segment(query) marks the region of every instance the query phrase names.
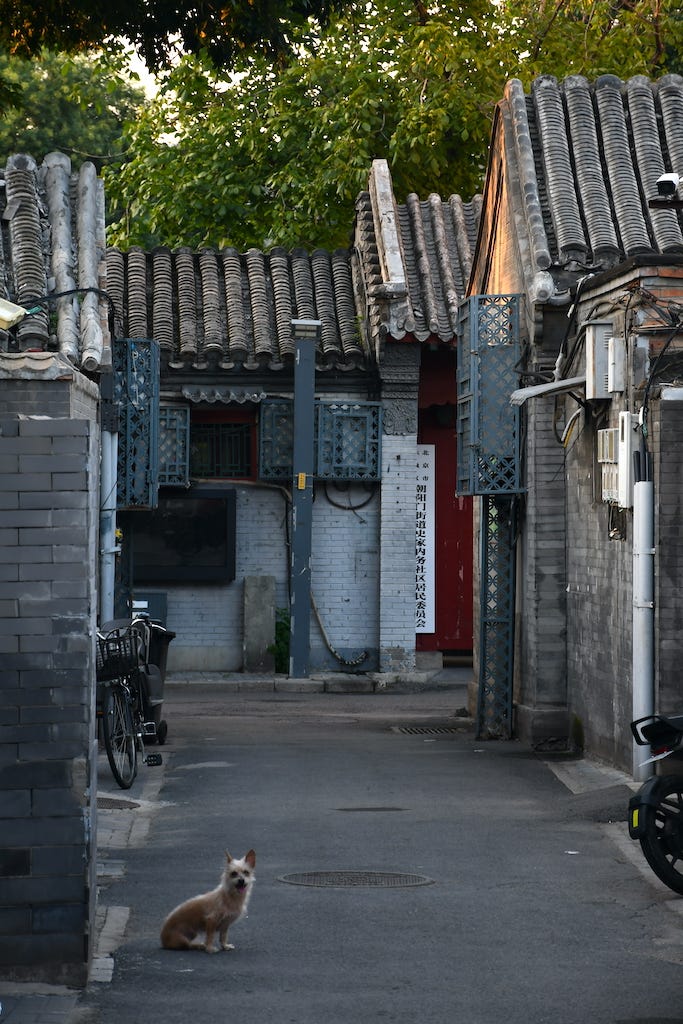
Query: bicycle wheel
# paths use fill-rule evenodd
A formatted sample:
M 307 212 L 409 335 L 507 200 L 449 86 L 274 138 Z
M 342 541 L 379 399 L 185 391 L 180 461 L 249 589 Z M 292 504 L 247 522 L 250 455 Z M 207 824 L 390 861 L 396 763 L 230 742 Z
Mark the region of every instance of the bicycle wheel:
M 666 776 L 661 779 L 658 789 L 659 803 L 654 807 L 647 807 L 645 833 L 640 840 L 642 850 L 648 863 L 656 875 L 672 890 L 683 895 L 683 776 Z
M 137 747 L 130 704 L 124 687 L 114 684 L 106 688 L 103 710 L 103 730 L 106 752 L 113 776 L 120 788 L 129 789 L 137 775 Z

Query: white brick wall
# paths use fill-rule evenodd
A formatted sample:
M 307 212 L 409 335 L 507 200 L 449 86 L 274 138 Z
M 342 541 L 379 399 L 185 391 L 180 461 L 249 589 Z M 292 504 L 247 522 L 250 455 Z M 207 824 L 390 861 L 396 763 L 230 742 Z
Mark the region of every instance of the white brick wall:
M 382 498 L 381 525 L 381 548 L 380 669 L 384 671 L 411 670 L 415 664 L 415 569 L 417 437 L 412 435 L 384 435 L 383 442 Z
M 169 585 L 167 627 L 178 634 L 169 649 L 168 670 L 238 671 L 242 668 L 243 580 L 248 575 L 272 575 L 276 581 L 276 606 L 287 607 L 288 599 L 287 505 L 282 492 L 276 487 L 238 486 L 237 495 L 236 578 L 231 584 L 191 586 Z M 317 484 L 313 509 L 312 574 L 313 595 L 330 642 L 342 657 L 352 659 L 366 649 L 372 661 L 362 667 L 376 667 L 378 642 L 378 547 L 379 500 L 377 488 L 369 503 L 359 510 L 336 508 L 335 504 L 355 506 L 363 504 L 370 494 L 362 485 L 352 484 L 342 491 L 328 484 L 329 502 L 323 487 Z M 344 667 L 327 651 L 321 632 L 312 614 L 311 637 L 311 669 Z
M 312 571 L 312 593 L 326 633 L 331 645 L 344 659 L 353 660 L 366 650 L 371 658 L 370 664 L 363 662 L 363 667 L 377 667 L 378 629 L 379 542 L 378 538 L 380 509 L 379 488 L 372 484 L 372 492 L 355 482 L 342 489 L 329 482 L 326 487 L 318 485 L 313 510 Z M 345 667 L 328 654 L 314 616 L 311 634 L 311 656 L 313 662 L 336 668 Z

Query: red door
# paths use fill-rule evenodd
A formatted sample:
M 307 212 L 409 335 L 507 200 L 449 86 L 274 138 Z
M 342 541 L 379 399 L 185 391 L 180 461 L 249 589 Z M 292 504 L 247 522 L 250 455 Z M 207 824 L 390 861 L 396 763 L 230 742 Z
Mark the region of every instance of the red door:
M 472 498 L 458 498 L 455 493 L 456 468 L 455 389 L 455 352 L 442 349 L 436 352 L 423 351 L 421 375 L 418 444 L 435 445 L 435 561 L 436 565 L 435 598 L 435 634 L 421 633 L 416 636 L 416 650 L 421 651 L 468 652 L 472 650 L 473 616 L 473 551 Z

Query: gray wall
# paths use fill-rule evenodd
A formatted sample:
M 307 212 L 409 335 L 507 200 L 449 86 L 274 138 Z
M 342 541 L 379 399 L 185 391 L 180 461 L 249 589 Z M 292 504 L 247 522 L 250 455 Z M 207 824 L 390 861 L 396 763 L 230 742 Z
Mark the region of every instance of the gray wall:
M 567 733 L 566 567 L 565 552 L 566 540 L 564 454 L 552 433 L 553 399 L 534 399 L 526 405 L 525 492 L 521 505 L 516 587 L 517 636 L 515 666 L 515 730 L 520 739 L 535 745 L 560 738 Z
M 98 427 L 92 419 L 73 419 L 70 415 L 74 388 L 82 411 L 96 412 L 92 385 L 33 382 L 0 379 L 0 655 L 2 667 L 0 697 L 0 835 L 0 978 L 78 985 L 86 983 L 95 905 L 95 829 L 96 765 L 94 686 L 95 579 L 98 495 Z M 10 415 L 18 394 L 43 410 L 40 417 Z M 59 418 L 44 415 L 46 411 L 67 413 Z
M 288 507 L 280 487 L 237 485 L 236 579 L 229 584 L 140 586 L 136 591 L 163 591 L 167 597 L 167 627 L 177 633 L 168 653 L 168 671 L 174 673 L 189 671 L 238 671 L 244 669 L 244 579 L 266 575 L 274 577 L 276 608 L 288 608 Z M 313 510 L 312 553 L 312 593 L 329 642 L 340 656 L 350 661 L 366 651 L 362 669 L 378 667 L 378 605 L 380 497 L 378 485 L 369 490 L 357 481 L 344 488 L 316 483 Z M 327 647 L 314 613 L 311 617 L 311 668 L 317 671 L 343 668 Z
M 651 424 L 651 445 L 656 457 L 655 495 L 655 627 L 657 640 L 656 657 L 656 709 L 665 714 L 683 714 L 683 683 L 681 675 L 683 644 L 683 475 L 681 471 L 681 453 L 683 449 L 683 390 L 672 390 L 668 394 L 677 394 L 682 399 L 675 401 L 667 399 L 655 404 Z
M 618 513 L 614 507 L 610 521 L 610 506 L 601 500 L 600 468 L 596 460 L 596 439 L 592 416 L 585 412 L 568 447 L 566 461 L 567 487 L 567 674 L 572 720 L 584 733 L 586 750 L 629 771 L 632 761 L 632 744 L 629 725 L 632 715 L 632 644 L 632 515 L 630 511 Z M 610 410 L 611 419 L 598 425 L 616 425 L 617 408 Z

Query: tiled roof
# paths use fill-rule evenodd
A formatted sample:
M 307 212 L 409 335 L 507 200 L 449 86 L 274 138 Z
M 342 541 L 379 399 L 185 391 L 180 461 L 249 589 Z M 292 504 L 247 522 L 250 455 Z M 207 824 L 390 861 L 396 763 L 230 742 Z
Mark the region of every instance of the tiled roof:
M 98 292 L 104 285 L 104 201 L 102 183 L 91 163 L 84 163 L 77 174 L 72 174 L 70 159 L 63 154 L 55 153 L 48 155 L 39 168 L 30 156 L 16 155 L 8 159 L 0 192 L 0 296 L 28 309 L 50 293 L 54 299 L 21 321 L 15 333 L 18 350 L 55 348 L 73 364 L 94 372 L 111 362 L 107 302 Z M 55 299 L 55 293 L 71 293 Z
M 345 249 L 334 252 L 275 249 L 267 254 L 254 248 L 241 255 L 236 249 L 194 251 L 159 248 L 149 253 L 136 247 L 126 252 L 111 248 L 107 252 L 107 290 L 121 315 L 116 329 L 128 338 L 156 338 L 171 370 L 281 369 L 291 363 L 294 353 L 291 319 L 314 319 L 322 321 L 322 334 L 317 357 L 318 368 L 352 369 L 365 364 L 367 360 L 358 329 L 349 254 Z
M 369 191 L 360 194 L 356 204 L 355 247 L 358 261 L 357 274 L 360 292 L 364 290 L 368 333 L 379 356 L 386 338 L 451 343 L 456 335 L 459 304 L 464 297 L 475 248 L 481 204 L 481 196 L 465 204 L 458 195 L 445 200 L 433 194 L 424 201 L 411 194 L 403 205 L 396 205 L 389 169 L 385 161 L 375 160 L 372 166 Z
M 510 80 L 497 110 L 505 125 L 508 178 L 518 180 L 516 230 L 526 236 L 520 250 L 530 253 L 528 280 L 541 280 L 547 272 L 607 269 L 628 258 L 642 254 L 683 254 L 682 215 L 672 209 L 650 209 L 647 202 L 657 196 L 657 180 L 664 172 L 683 172 L 683 77 L 668 75 L 655 82 L 641 75 L 625 81 L 607 74 L 592 82 L 575 75 L 560 82 L 547 74 L 536 79 L 528 96 L 518 80 Z
M 152 251 L 106 249 L 103 184 L 90 162 L 73 175 L 68 156 L 53 152 L 39 165 L 28 155 L 9 157 L 0 187 L 0 297 L 32 310 L 9 335 L 0 336 L 0 347 L 16 351 L 57 349 L 72 364 L 93 373 L 111 365 L 110 323 L 119 337 L 156 338 L 171 370 L 281 369 L 293 361 L 292 319 L 320 319 L 322 327 L 317 363 L 319 370 L 334 368 L 348 370 L 367 364 L 369 355 L 360 338 L 352 280 L 350 253 L 276 249 L 267 254 L 253 249 L 242 255 L 232 248 L 220 252 L 158 249 Z

